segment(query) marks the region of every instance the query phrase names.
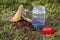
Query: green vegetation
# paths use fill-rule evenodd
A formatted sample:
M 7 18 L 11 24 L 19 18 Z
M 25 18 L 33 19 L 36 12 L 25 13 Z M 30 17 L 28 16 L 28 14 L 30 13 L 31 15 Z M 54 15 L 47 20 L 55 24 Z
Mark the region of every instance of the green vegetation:
M 22 4 L 24 5 L 24 8 L 29 9 L 31 12 L 33 7 L 33 6 L 42 5 L 46 8 L 46 13 L 47 11 L 46 16 L 46 26 L 51 27 L 53 27 L 55 30 L 54 34 L 52 34 L 50 40 L 60 40 L 60 4 L 58 3 L 54 0 L 0 0 L 0 40 L 42 40 L 41 38 L 39 39 L 39 35 L 41 35 L 40 31 L 38 30 L 40 29 L 35 29 L 35 31 L 33 31 L 28 27 L 25 28 L 25 27 L 21 30 L 17 29 L 17 27 L 13 26 L 12 27 L 12 23 L 11 25 L 9 21 L 7 21 L 10 16 L 15 13 L 21 3 Z M 28 15 L 27 14 L 27 16 L 28 16 Z M 30 15 L 30 17 L 31 17 L 31 16 Z M 53 21 L 53 22 L 52 23 L 52 21 Z M 27 30 L 27 31 L 26 32 L 26 30 Z M 28 32 L 28 33 L 27 34 L 27 32 Z

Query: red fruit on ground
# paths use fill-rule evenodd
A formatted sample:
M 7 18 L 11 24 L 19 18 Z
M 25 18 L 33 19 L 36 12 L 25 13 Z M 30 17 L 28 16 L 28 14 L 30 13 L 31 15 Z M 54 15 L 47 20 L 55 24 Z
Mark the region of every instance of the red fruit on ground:
M 54 29 L 49 27 L 50 28 L 42 28 L 41 31 L 43 34 L 50 34 L 54 33 Z

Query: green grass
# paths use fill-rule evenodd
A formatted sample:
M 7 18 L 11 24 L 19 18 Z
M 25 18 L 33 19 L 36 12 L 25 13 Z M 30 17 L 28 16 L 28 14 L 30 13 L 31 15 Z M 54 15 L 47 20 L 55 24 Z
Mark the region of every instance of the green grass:
M 23 4 L 24 5 L 24 8 L 28 9 L 29 10 L 32 11 L 32 7 L 38 4 L 38 5 L 42 5 L 45 6 L 46 9 L 46 26 L 48 26 L 48 27 L 53 27 L 55 31 L 54 34 L 52 34 L 50 40 L 60 40 L 60 23 L 58 23 L 54 21 L 55 18 L 56 20 L 60 20 L 60 14 L 59 13 L 60 13 L 60 10 L 59 10 L 60 6 L 52 0 L 52 1 L 48 2 L 49 0 L 46 0 L 46 3 L 45 0 L 38 0 L 38 1 L 37 0 L 29 1 L 28 0 L 25 0 L 25 1 L 23 0 L 23 2 L 21 1 L 21 2 L 20 1 L 18 2 L 18 1 L 14 0 L 13 1 L 9 1 L 7 2 L 6 0 L 0 3 L 0 40 L 34 40 L 35 39 L 35 40 L 42 40 L 41 36 L 42 37 L 42 35 L 40 31 L 40 29 L 34 29 L 35 28 L 23 27 L 22 31 L 21 29 L 17 29 L 17 27 L 14 26 L 12 26 L 12 24 L 8 21 L 8 18 L 12 15 L 17 11 L 18 7 L 20 4 Z M 30 15 L 29 18 L 31 18 L 31 14 Z M 28 17 L 28 15 L 27 16 L 25 15 L 26 17 Z M 54 22 L 51 22 L 51 21 L 54 21 Z M 46 39 L 48 36 L 46 36 Z M 37 1 L 35 2 L 35 1 Z M 35 30 L 33 31 L 33 30 Z

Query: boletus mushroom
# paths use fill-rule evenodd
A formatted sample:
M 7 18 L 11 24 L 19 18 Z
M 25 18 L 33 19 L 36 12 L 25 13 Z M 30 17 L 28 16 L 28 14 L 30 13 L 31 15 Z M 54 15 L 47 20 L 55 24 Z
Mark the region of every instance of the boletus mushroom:
M 20 5 L 15 15 L 14 16 L 9 18 L 9 21 L 13 23 L 20 23 L 19 24 L 20 26 L 24 25 L 22 26 L 27 26 L 32 27 L 32 22 L 31 24 L 32 20 L 28 18 L 27 18 L 22 15 L 22 12 L 24 8 L 23 9 L 23 5 Z M 15 25 L 16 25 L 17 24 L 15 24 Z

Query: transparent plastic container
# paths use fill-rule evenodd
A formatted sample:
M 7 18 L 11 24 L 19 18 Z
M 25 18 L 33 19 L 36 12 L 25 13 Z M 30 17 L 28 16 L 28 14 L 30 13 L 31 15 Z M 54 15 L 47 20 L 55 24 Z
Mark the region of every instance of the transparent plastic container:
M 32 15 L 32 24 L 34 28 L 40 28 L 44 27 L 45 23 L 45 13 L 46 15 L 45 7 L 41 6 L 36 6 L 33 8 Z

